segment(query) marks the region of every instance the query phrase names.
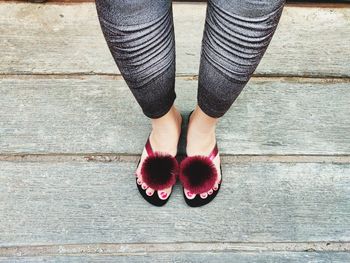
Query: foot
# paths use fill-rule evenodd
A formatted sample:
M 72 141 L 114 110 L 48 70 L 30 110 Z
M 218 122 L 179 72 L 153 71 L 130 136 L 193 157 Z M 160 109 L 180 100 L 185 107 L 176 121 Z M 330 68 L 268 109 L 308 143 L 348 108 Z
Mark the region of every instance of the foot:
M 154 152 L 157 151 L 167 153 L 175 157 L 177 153 L 178 142 L 180 137 L 181 131 L 182 117 L 179 111 L 173 105 L 169 112 L 160 118 L 152 119 L 152 130 L 150 134 L 150 143 Z M 145 190 L 147 195 L 151 196 L 156 193 L 161 200 L 166 200 L 171 193 L 172 187 L 167 188 L 156 191 L 143 182 L 141 171 L 141 167 L 144 160 L 148 155 L 146 149 L 144 147 L 139 164 L 136 170 L 137 179 L 137 183 Z
M 216 143 L 216 135 L 215 130 L 218 118 L 213 118 L 205 114 L 198 106 L 196 108 L 190 116 L 187 132 L 187 139 L 186 150 L 187 156 L 201 155 L 208 156 L 213 149 Z M 218 177 L 213 188 L 208 191 L 199 194 L 202 199 L 204 199 L 211 195 L 218 190 L 221 180 L 220 157 L 218 152 L 214 159 L 212 160 L 218 173 Z M 185 188 L 184 191 L 185 194 L 188 199 L 194 199 L 197 194 L 191 192 Z

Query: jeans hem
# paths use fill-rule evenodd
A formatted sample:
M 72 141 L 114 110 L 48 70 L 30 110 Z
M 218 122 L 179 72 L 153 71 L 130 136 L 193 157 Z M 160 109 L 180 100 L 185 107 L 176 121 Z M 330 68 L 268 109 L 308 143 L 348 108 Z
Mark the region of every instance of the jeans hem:
M 223 116 L 226 112 L 216 111 L 212 109 L 207 106 L 206 105 L 205 101 L 201 100 L 203 99 L 198 99 L 197 103 L 199 107 L 204 113 L 213 118 L 219 118 Z
M 167 104 L 166 103 L 162 109 L 162 110 L 155 112 L 147 112 L 143 110 L 144 115 L 149 118 L 154 119 L 156 119 L 162 117 L 167 113 L 168 113 L 171 108 L 173 105 L 175 101 L 176 97 L 176 93 L 174 92 L 171 98 Z

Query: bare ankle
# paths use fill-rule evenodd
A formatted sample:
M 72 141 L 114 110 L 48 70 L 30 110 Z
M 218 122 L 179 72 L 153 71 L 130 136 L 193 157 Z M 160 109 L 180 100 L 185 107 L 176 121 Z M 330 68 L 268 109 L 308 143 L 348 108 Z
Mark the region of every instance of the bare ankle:
M 215 131 L 218 120 L 218 118 L 213 118 L 209 116 L 202 111 L 198 105 L 197 105 L 195 109 L 191 115 L 190 118 L 188 127 L 190 131 L 205 135 L 206 134 L 215 134 Z
M 187 129 L 187 142 L 186 151 L 188 155 L 202 154 L 206 154 L 210 152 L 214 146 L 216 142 L 216 125 L 219 118 L 213 118 L 205 114 L 198 106 L 196 108 L 190 116 L 190 118 Z
M 180 113 L 173 105 L 171 109 L 162 117 L 156 119 L 152 119 L 152 131 L 150 137 L 151 143 L 156 150 L 163 151 L 167 152 L 173 155 L 176 154 L 178 141 L 180 137 L 181 131 L 181 126 L 182 118 Z
M 178 131 L 180 127 L 181 129 L 181 122 L 182 120 L 180 112 L 176 109 L 174 105 L 173 105 L 169 111 L 166 114 L 159 118 L 153 119 L 151 120 L 153 129 L 170 130 L 177 129 Z

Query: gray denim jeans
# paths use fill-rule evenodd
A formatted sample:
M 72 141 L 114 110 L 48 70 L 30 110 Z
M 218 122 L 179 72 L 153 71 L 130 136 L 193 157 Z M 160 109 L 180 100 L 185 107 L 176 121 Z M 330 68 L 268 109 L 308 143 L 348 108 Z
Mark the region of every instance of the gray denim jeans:
M 101 28 L 109 49 L 123 77 L 145 115 L 150 118 L 159 118 L 168 112 L 173 104 L 176 97 L 175 88 L 175 45 L 172 4 L 172 0 L 95 0 L 98 17 Z M 208 115 L 215 118 L 223 116 L 233 103 L 249 80 L 258 65 L 268 46 L 278 24 L 286 0 L 208 0 L 201 48 L 198 80 L 197 101 L 200 108 Z

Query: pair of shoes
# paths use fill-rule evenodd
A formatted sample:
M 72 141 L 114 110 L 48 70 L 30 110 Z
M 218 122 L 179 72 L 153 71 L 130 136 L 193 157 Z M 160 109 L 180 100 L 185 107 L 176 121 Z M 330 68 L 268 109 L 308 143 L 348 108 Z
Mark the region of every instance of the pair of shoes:
M 221 162 L 220 165 L 220 172 L 221 178 L 219 182 L 218 180 L 219 176 L 215 165 L 212 160 L 216 157 L 219 152 L 217 142 L 211 151 L 208 156 L 201 155 L 187 156 L 187 152 L 184 158 L 181 162 L 179 166 L 179 179 L 183 186 L 183 195 L 186 202 L 189 206 L 193 207 L 197 207 L 205 205 L 212 201 L 216 196 L 221 186 L 222 180 L 222 173 Z M 192 109 L 188 117 L 188 124 L 193 111 Z M 203 194 L 204 198 L 201 197 Z M 215 186 L 217 182 L 217 187 Z
M 157 151 L 153 151 L 150 141 L 150 133 L 145 146 L 147 154 L 141 165 L 140 174 L 135 173 L 136 177 L 136 185 L 143 198 L 151 204 L 157 206 L 162 206 L 166 204 L 170 197 L 172 192 L 172 188 L 176 183 L 178 178 L 183 186 L 183 195 L 187 204 L 192 207 L 197 207 L 205 205 L 212 201 L 216 196 L 220 188 L 222 180 L 222 171 L 220 162 L 221 179 L 218 183 L 218 175 L 216 167 L 212 160 L 216 157 L 219 151 L 216 142 L 214 147 L 208 156 L 201 155 L 187 156 L 179 163 L 175 157 L 167 153 Z M 155 189 L 153 194 L 148 194 L 147 188 Z M 188 122 L 193 111 L 192 109 L 188 117 Z M 136 166 L 140 166 L 141 156 Z M 202 198 L 203 193 L 207 193 L 205 198 Z M 164 190 L 170 188 L 170 192 Z
M 175 156 L 170 155 L 170 154 L 158 151 L 153 151 L 150 141 L 150 134 L 149 134 L 145 147 L 147 153 L 147 157 L 143 161 L 140 171 L 141 174 L 139 176 L 135 171 L 136 179 L 136 183 L 137 187 L 143 198 L 151 204 L 157 206 L 162 206 L 166 204 L 171 194 L 171 190 L 169 194 L 164 190 L 174 186 L 177 180 L 179 170 L 179 166 Z M 148 194 L 147 189 L 149 188 L 155 189 L 154 190 L 153 194 Z M 137 168 L 141 160 L 141 156 L 136 166 Z

